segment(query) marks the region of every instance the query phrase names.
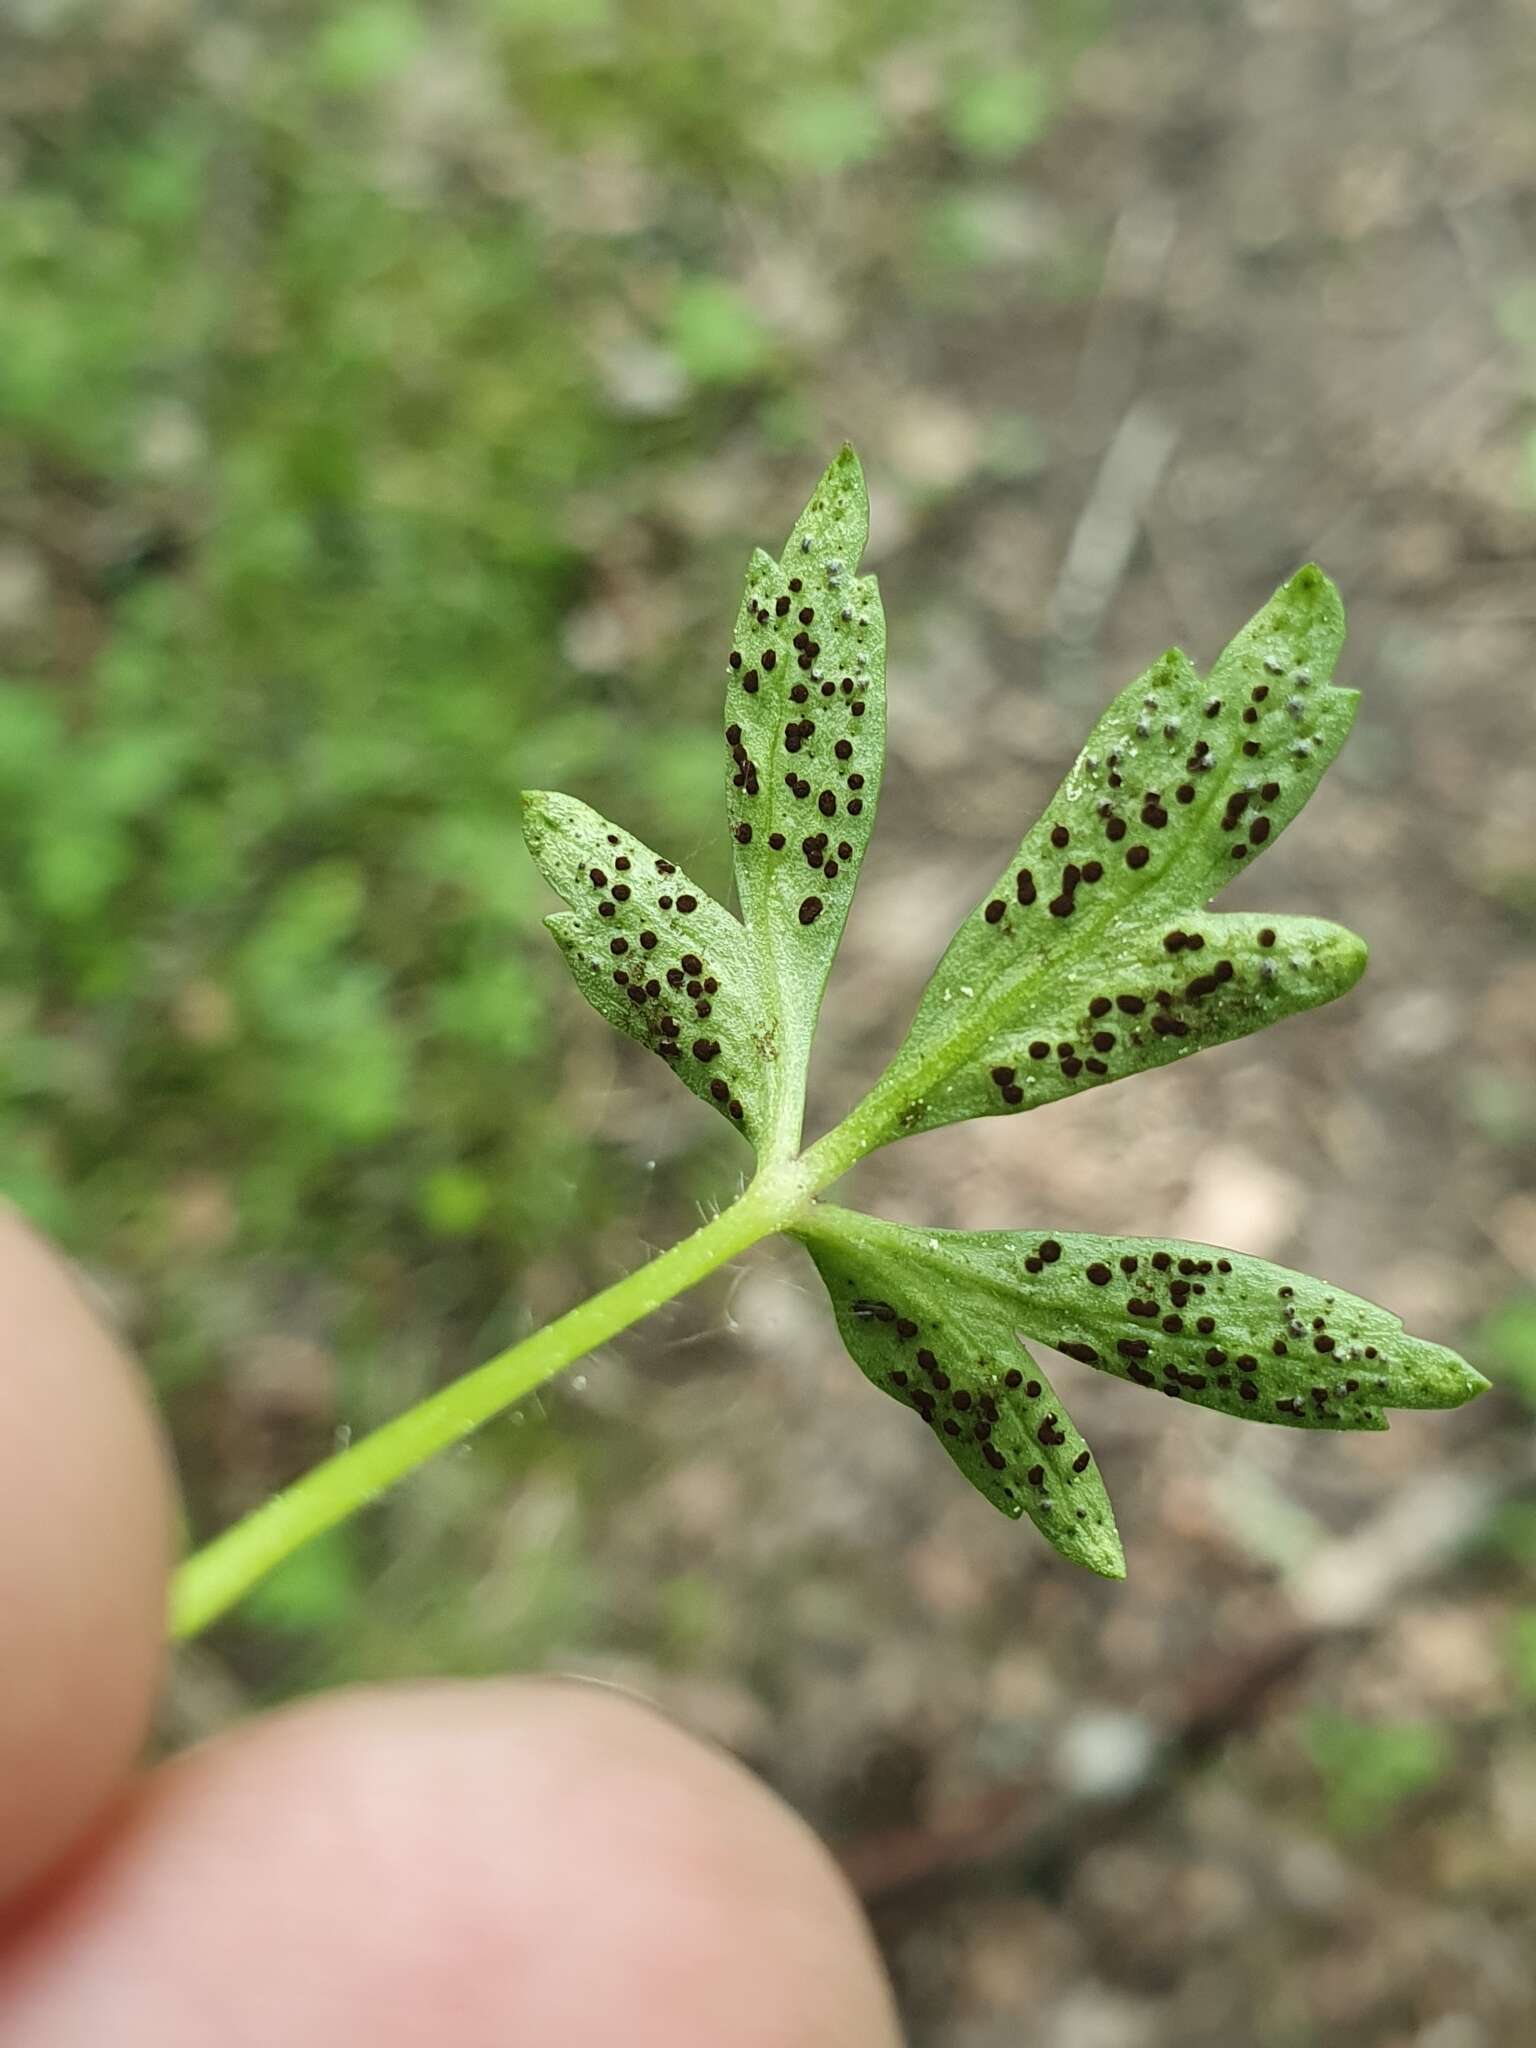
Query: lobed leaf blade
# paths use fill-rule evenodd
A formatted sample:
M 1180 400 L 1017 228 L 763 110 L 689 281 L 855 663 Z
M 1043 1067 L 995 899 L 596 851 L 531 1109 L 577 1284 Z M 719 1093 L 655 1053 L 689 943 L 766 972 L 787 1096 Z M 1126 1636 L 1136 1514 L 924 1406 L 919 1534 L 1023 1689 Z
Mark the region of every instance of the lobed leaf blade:
M 525 840 L 544 877 L 571 909 L 545 919 L 586 999 L 609 1023 L 662 1057 L 694 1095 L 707 1102 L 756 1145 L 770 1126 L 776 1037 L 751 948 L 738 920 L 694 884 L 681 869 L 574 798 L 551 792 L 526 792 L 523 798 Z
M 1181 1013 L 1187 1029 L 1160 1045 L 1145 1031 L 1136 1058 L 1120 1057 L 1109 1074 L 1088 1067 L 1091 1016 L 1073 1011 L 1071 997 L 1113 996 L 1123 963 L 1149 962 L 1168 932 L 1211 930 L 1237 943 L 1241 921 L 1215 921 L 1202 909 L 1207 899 L 1273 843 L 1306 803 L 1352 726 L 1359 695 L 1329 681 L 1345 630 L 1338 591 L 1312 564 L 1295 574 L 1226 648 L 1203 684 L 1188 657 L 1172 649 L 1117 697 L 1101 717 L 1040 822 L 1029 832 L 1001 878 L 957 932 L 925 991 L 906 1041 L 876 1092 L 897 1099 L 893 1136 L 970 1116 L 1025 1108 L 1235 1036 L 1347 991 L 1364 965 L 1363 946 L 1351 935 L 1310 922 L 1259 918 L 1251 929 L 1283 927 L 1296 936 L 1309 972 L 1277 986 Z M 1017 1064 L 1013 1051 L 1047 1041 L 1058 1070 L 1049 1086 L 990 1082 L 991 1069 Z M 1221 1015 L 1227 1029 L 1196 1028 Z
M 1183 925 L 1133 928 L 1116 940 L 1112 972 L 1097 948 L 1066 964 L 1031 1010 L 1029 1023 L 1007 1025 L 929 1095 L 912 1102 L 906 1128 L 914 1132 L 972 1118 L 1036 1107 L 1184 1058 L 1337 998 L 1354 985 L 1366 967 L 1366 944 L 1344 928 L 1315 919 L 1205 913 Z
M 727 670 L 725 721 L 728 817 L 742 918 L 779 1025 L 781 1053 L 776 1073 L 778 1144 L 787 1154 L 797 1145 L 811 1038 L 876 812 L 883 771 L 885 625 L 876 580 L 855 575 L 868 535 L 868 496 L 856 454 L 846 445 L 824 475 L 796 525 L 780 562 L 759 549 L 751 560 Z
M 1485 1390 L 1489 1382 L 1454 1351 L 1405 1333 L 1401 1320 L 1373 1303 L 1311 1276 L 1246 1255 L 1186 1241 L 1071 1233 L 921 1231 L 818 1207 L 812 1226 L 864 1248 L 877 1238 L 889 1263 L 931 1275 L 928 1286 L 992 1292 L 1019 1334 L 1120 1379 L 1247 1421 L 1333 1431 L 1386 1429 L 1386 1409 L 1453 1409 Z
M 827 1287 L 844 1345 L 866 1376 L 891 1397 L 916 1410 L 973 1486 L 1011 1519 L 1026 1516 L 1062 1556 L 1108 1578 L 1124 1578 L 1124 1557 L 1107 1493 L 1089 1450 L 1043 1371 L 1020 1346 L 1009 1305 L 990 1285 L 972 1286 L 939 1266 L 909 1258 L 906 1240 L 925 1236 L 840 1211 L 837 1236 L 819 1227 L 820 1209 L 799 1232 Z

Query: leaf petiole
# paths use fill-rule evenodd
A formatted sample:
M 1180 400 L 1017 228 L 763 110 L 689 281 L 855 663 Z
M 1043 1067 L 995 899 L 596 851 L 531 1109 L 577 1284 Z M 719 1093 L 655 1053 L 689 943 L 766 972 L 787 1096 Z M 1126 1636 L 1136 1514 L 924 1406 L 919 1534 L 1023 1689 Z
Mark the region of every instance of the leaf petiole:
M 677 1245 L 331 1457 L 186 1559 L 174 1576 L 170 1602 L 170 1634 L 179 1641 L 199 1634 L 305 1543 L 342 1522 L 443 1449 L 460 1442 L 582 1357 L 699 1282 L 754 1244 L 793 1223 L 815 1191 L 805 1161 L 776 1165 L 759 1174 L 736 1201 Z

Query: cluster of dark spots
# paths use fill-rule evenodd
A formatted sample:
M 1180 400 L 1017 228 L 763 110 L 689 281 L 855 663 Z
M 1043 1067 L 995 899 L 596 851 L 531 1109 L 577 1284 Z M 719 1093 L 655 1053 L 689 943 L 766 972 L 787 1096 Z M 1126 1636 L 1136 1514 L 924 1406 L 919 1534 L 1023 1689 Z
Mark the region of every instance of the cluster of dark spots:
M 1186 1020 L 1170 1016 L 1162 1011 L 1152 1018 L 1152 1028 L 1155 1033 L 1162 1036 L 1184 1037 L 1188 1035 L 1190 1028 Z
M 1059 1427 L 1059 1418 L 1054 1414 L 1049 1414 L 1042 1419 L 1037 1435 L 1038 1442 L 1044 1447 L 1059 1447 L 1067 1441 L 1065 1434 Z
M 1011 1066 L 994 1066 L 990 1071 L 990 1077 L 1001 1093 L 1003 1101 L 1011 1106 L 1016 1106 L 1024 1100 L 1024 1089 L 1016 1083 L 1016 1069 Z

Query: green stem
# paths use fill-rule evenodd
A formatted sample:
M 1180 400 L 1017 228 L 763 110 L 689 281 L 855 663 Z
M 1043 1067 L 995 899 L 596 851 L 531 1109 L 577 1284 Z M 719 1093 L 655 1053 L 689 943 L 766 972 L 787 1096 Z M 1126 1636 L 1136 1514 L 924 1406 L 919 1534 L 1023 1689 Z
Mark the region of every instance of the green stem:
M 710 1274 L 744 1250 L 792 1221 L 819 1185 L 806 1160 L 772 1168 L 760 1174 L 735 1203 L 671 1249 L 318 1466 L 190 1557 L 175 1574 L 170 1603 L 170 1633 L 179 1640 L 198 1634 L 304 1543 L 342 1522 L 440 1450 L 468 1438 L 486 1422 L 551 1379 L 558 1372 Z

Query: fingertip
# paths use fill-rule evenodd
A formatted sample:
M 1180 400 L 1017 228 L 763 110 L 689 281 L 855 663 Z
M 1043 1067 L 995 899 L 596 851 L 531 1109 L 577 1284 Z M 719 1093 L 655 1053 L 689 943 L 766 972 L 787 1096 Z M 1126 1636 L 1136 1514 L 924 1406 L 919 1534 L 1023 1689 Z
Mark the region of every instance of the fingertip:
M 66 1853 L 123 1781 L 145 1737 L 160 1669 L 174 1522 L 168 1461 L 143 1380 L 89 1307 L 65 1266 L 12 1211 L 0 1207 L 0 1609 L 4 1633 L 4 1681 L 0 1685 L 0 1905 L 15 1896 Z
M 374 2048 L 501 2048 L 510 2039 L 604 2048 L 895 2048 L 899 2033 L 871 1940 L 846 1884 L 810 1831 L 739 1766 L 622 1697 L 588 1686 L 513 1681 L 336 1694 L 237 1731 L 159 1773 L 100 1870 L 85 1873 L 0 1991 L 0 2034 L 20 2048 L 93 2038 L 115 2025 L 114 2038 L 316 2048 L 363 2038 Z

